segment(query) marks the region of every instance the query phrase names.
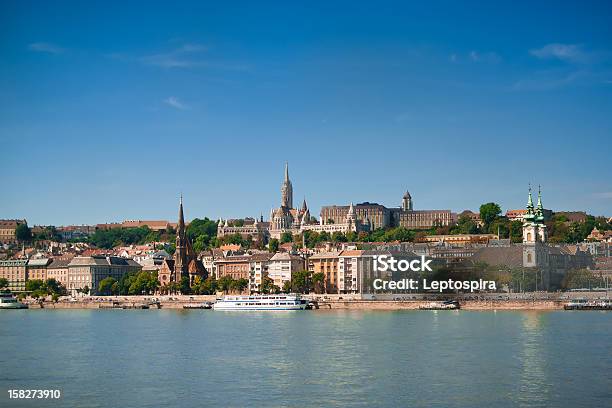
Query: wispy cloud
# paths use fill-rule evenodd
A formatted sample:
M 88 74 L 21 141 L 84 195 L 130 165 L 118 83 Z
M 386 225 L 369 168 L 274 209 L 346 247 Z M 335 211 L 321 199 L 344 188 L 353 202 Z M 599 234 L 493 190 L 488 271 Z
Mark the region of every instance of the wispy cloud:
M 174 96 L 170 96 L 162 101 L 166 104 L 176 109 L 182 110 L 186 110 L 190 107 L 184 103 L 178 98 Z
M 607 199 L 612 199 L 612 191 L 608 191 L 610 192 L 602 192 L 594 193 L 594 196 L 598 198 Z
M 478 62 L 497 63 L 501 61 L 501 57 L 496 53 L 495 52 L 491 52 L 481 53 L 477 51 L 471 51 L 470 54 L 471 61 Z
M 35 42 L 37 43 L 32 43 L 28 45 L 28 49 L 31 51 L 37 52 L 41 52 L 54 54 L 58 54 L 62 53 L 66 50 L 65 49 L 56 45 L 51 43 L 41 42 Z
M 574 63 L 586 63 L 591 59 L 589 53 L 588 54 L 580 44 L 573 44 L 551 43 L 539 48 L 530 50 L 529 53 L 534 56 L 540 59 L 554 59 Z
M 166 68 L 184 68 L 208 66 L 208 62 L 203 60 L 201 54 L 208 50 L 206 46 L 199 44 L 185 44 L 180 47 L 165 53 L 159 53 L 145 56 L 138 58 L 141 62 L 147 65 L 151 65 Z
M 247 71 L 251 68 L 247 65 L 233 64 L 229 64 L 211 60 L 207 55 L 208 47 L 204 45 L 195 43 L 187 43 L 167 51 L 146 55 L 137 56 L 120 53 L 109 53 L 104 55 L 108 58 L 131 62 L 137 62 L 144 65 L 168 69 L 210 68 L 214 69 L 238 71 Z
M 453 53 L 449 55 L 449 60 L 453 63 L 465 62 L 480 63 L 486 63 L 495 64 L 501 62 L 502 59 L 500 55 L 494 52 L 482 52 L 473 50 L 466 54 Z
M 565 87 L 580 82 L 588 82 L 590 75 L 588 72 L 582 71 L 576 71 L 574 72 L 558 74 L 560 73 L 543 72 L 535 75 L 531 78 L 520 80 L 514 83 L 513 90 L 522 91 L 541 91 L 552 90 Z

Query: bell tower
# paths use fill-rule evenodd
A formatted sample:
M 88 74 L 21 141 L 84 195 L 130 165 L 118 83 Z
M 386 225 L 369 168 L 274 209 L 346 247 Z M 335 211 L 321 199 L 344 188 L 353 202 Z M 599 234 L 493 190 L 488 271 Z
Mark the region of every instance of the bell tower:
M 534 207 L 530 185 L 529 189 L 527 206 L 525 215 L 523 217 L 523 267 L 539 267 L 547 264 L 547 252 L 544 247 L 547 240 L 547 230 L 544 221 L 543 208 L 541 200 L 541 190 L 539 187 L 538 196 L 538 202 L 537 207 Z
M 413 209 L 413 204 L 411 196 L 409 192 L 407 191 L 406 191 L 402 199 L 402 210 L 405 211 L 412 211 Z

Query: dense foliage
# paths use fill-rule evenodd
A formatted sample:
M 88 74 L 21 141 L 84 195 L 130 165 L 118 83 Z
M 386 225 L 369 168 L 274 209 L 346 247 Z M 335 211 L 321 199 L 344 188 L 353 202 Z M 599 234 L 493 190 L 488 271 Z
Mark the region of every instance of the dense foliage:
M 55 301 L 60 296 L 66 295 L 66 288 L 54 279 L 41 280 L 33 279 L 26 282 L 25 289 L 29 292 L 31 297 L 36 298 L 44 298 L 49 295 L 53 295 L 52 296 Z
M 123 275 L 118 281 L 111 277 L 108 277 L 100 281 L 96 292 L 101 295 L 136 295 L 151 294 L 155 293 L 159 285 L 157 272 L 142 271 L 140 272 L 130 272 Z
M 15 230 L 15 236 L 18 241 L 23 242 L 30 242 L 32 239 L 32 234 L 31 230 L 26 223 L 22 223 L 17 226 Z
M 153 231 L 147 226 L 135 228 L 124 228 L 98 229 L 88 240 L 100 248 L 110 249 L 117 246 L 124 246 L 159 241 L 161 237 L 161 232 Z

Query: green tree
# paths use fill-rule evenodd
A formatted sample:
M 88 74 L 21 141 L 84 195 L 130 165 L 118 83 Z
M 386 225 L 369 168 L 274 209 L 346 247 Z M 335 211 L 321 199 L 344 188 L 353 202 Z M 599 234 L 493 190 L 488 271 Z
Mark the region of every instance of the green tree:
M 292 285 L 290 281 L 285 281 L 283 285 L 282 293 L 290 293 L 292 290 Z
M 335 231 L 334 233 L 333 231 L 331 238 L 333 242 L 346 242 L 348 241 L 346 237 L 343 233 L 339 231 Z
M 278 239 L 274 238 L 270 239 L 268 247 L 270 252 L 273 253 L 277 252 L 279 248 L 279 243 Z
M 191 292 L 190 281 L 188 276 L 182 276 L 180 283 L 180 290 L 182 294 L 190 294 Z
M 324 274 L 323 272 L 319 272 L 317 273 L 313 273 L 311 279 L 313 288 L 314 288 L 315 293 L 322 293 L 324 288 Z
M 31 292 L 35 292 L 44 290 L 46 291 L 43 280 L 35 279 L 30 280 L 26 281 L 25 287 L 26 291 Z
M 27 223 L 22 223 L 17 226 L 15 230 L 15 236 L 18 241 L 23 242 L 30 242 L 32 239 L 32 234 L 31 230 L 28 226 Z
M 298 293 L 309 293 L 313 288 L 311 276 L 310 272 L 306 270 L 301 270 L 303 271 L 298 271 L 292 274 L 290 285 L 291 291 Z
M 591 289 L 597 287 L 601 287 L 605 286 L 602 278 L 596 275 L 591 271 L 587 269 L 575 269 L 569 271 L 564 278 L 562 282 L 562 289 L 579 289 L 586 288 Z
M 276 287 L 273 280 L 267 276 L 264 276 L 260 289 L 260 293 L 266 294 L 275 293 L 275 289 Z
M 517 220 L 516 221 L 512 221 L 510 224 L 510 238 L 512 243 L 518 243 L 522 242 L 522 233 L 523 235 L 522 226 L 522 222 Z
M 101 280 L 98 286 L 98 293 L 104 295 L 111 295 L 113 292 L 113 286 L 118 282 L 112 277 L 108 277 Z
M 9 283 L 9 281 L 5 278 L 0 278 L 0 289 L 4 289 L 8 287 Z
M 66 287 L 59 282 L 53 278 L 52 278 L 45 280 L 45 285 L 49 294 L 65 295 L 67 292 Z
M 501 208 L 497 203 L 490 202 L 480 206 L 480 217 L 482 221 L 487 229 L 490 224 L 500 216 L 501 212 Z
M 206 294 L 211 295 L 215 294 L 217 290 L 217 282 L 213 276 L 209 276 L 204 282 L 201 289 L 202 293 L 202 294 Z
M 286 232 L 282 233 L 280 242 L 283 243 L 288 243 L 293 241 L 293 236 L 291 232 Z
M 248 280 L 244 278 L 241 278 L 234 282 L 236 282 L 235 289 L 241 293 L 245 291 L 248 287 L 249 286 L 249 282 Z
M 222 292 L 226 293 L 231 289 L 233 284 L 233 280 L 230 276 L 226 275 L 217 280 L 217 286 Z
M 478 232 L 478 226 L 471 218 L 468 214 L 463 214 L 459 216 L 459 218 L 456 227 L 451 230 L 452 233 L 469 234 L 474 234 Z

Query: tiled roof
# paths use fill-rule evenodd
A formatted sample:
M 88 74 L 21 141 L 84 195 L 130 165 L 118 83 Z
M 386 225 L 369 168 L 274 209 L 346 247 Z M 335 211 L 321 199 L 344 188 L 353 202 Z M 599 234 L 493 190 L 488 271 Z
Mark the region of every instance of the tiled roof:
M 53 269 L 66 268 L 70 262 L 70 260 L 64 259 L 53 259 L 51 263 L 51 264 L 48 265 L 48 269 Z
M 262 262 L 269 261 L 273 256 L 273 254 L 269 253 L 258 253 L 251 255 L 251 262 Z
M 513 267 L 521 267 L 523 264 L 523 252 L 521 246 L 513 246 L 509 247 L 487 247 L 479 249 L 471 258 L 471 261 L 476 262 L 483 262 L 492 265 L 505 265 Z
M 329 252 L 324 252 L 316 254 L 310 257 L 311 261 L 313 259 L 321 259 L 334 258 L 339 256 L 340 252 L 341 251 L 331 251 Z

